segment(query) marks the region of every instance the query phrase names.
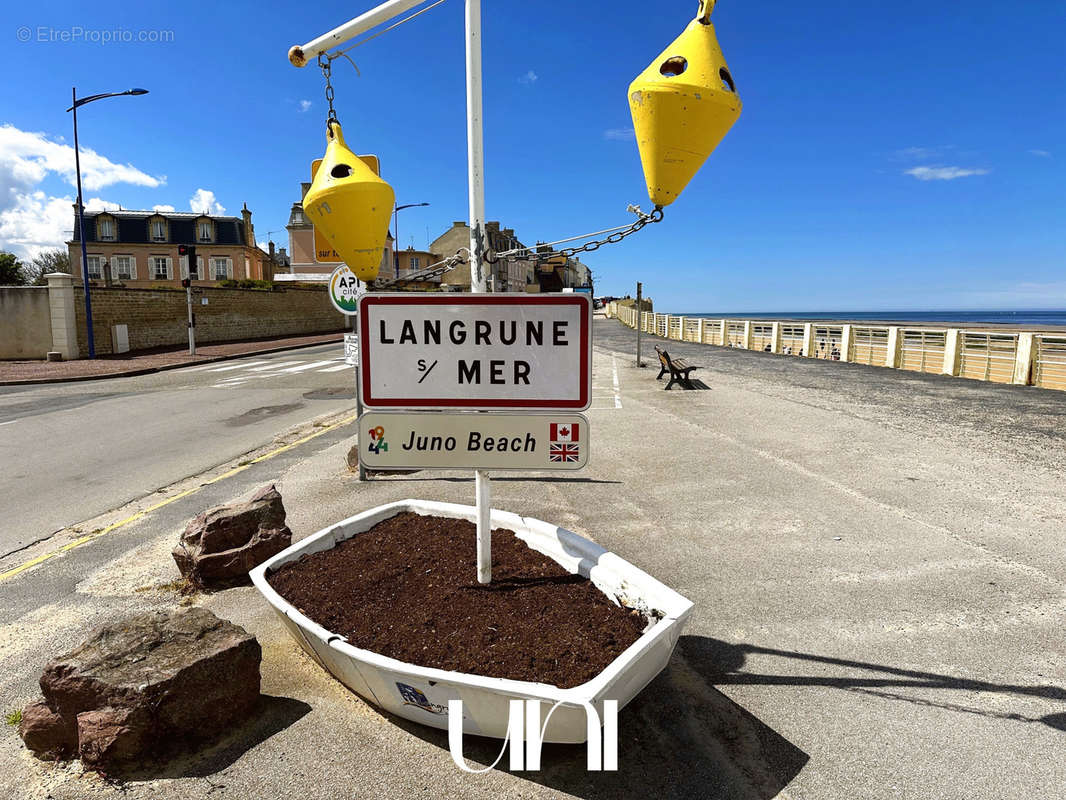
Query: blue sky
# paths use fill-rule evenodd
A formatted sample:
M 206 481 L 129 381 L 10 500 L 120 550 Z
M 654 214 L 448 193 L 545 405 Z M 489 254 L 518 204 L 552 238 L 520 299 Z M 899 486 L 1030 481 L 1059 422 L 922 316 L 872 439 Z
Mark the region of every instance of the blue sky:
M 1021 308 L 1066 308 L 1066 62 L 1061 55 L 1066 9 L 1061 2 L 762 2 L 720 1 L 712 19 L 745 107 L 740 120 L 660 224 L 587 257 L 601 293 L 625 294 L 641 279 L 660 310 L 708 312 Z M 162 205 L 188 211 L 192 199 L 236 215 L 244 202 L 253 210 L 258 238 L 284 244 L 288 211 L 324 143 L 324 84 L 316 67 L 290 67 L 285 52 L 371 7 L 369 2 L 272 3 L 229 2 L 196 7 L 116 1 L 100 7 L 58 1 L 5 14 L 9 76 L 0 88 L 0 247 L 27 254 L 58 240 L 72 224 L 70 90 L 85 94 L 144 86 L 150 95 L 103 100 L 84 108 L 79 119 L 84 166 L 93 172 L 85 196 L 132 209 Z M 484 1 L 487 212 L 527 242 L 551 240 L 628 222 L 628 203 L 648 204 L 626 98 L 627 84 L 692 20 L 696 0 Z M 336 107 L 350 146 L 378 154 L 399 202 L 432 204 L 400 213 L 401 244 L 421 247 L 466 213 L 463 2 L 448 0 L 438 8 L 352 52 L 362 77 L 346 61 L 335 62 Z

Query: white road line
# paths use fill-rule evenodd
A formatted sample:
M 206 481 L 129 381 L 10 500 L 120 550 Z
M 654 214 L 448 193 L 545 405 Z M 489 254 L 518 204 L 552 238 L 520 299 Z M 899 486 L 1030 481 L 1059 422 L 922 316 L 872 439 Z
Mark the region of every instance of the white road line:
M 334 366 L 318 370 L 318 372 L 328 373 L 329 372 L 337 372 L 343 370 L 350 369 L 354 369 L 354 367 L 345 363 L 340 365 Z
M 6 425 L 13 424 L 19 420 L 11 420 L 6 422 L 0 423 L 0 426 Z
M 233 381 L 215 384 L 210 387 L 212 388 L 233 388 L 247 382 L 246 380 L 236 380 L 238 381 Z
M 256 367 L 248 371 L 250 372 L 261 372 L 273 370 L 282 367 L 306 363 L 302 360 L 293 360 L 289 361 L 283 361 L 270 364 L 266 366 Z
M 617 409 L 622 409 L 622 404 L 620 392 L 620 386 L 616 361 L 614 356 L 612 356 L 612 361 L 613 383 L 615 407 Z
M 282 370 L 280 372 L 289 373 L 295 373 L 314 368 L 332 364 L 333 363 L 332 359 L 328 360 L 324 360 Z
M 269 363 L 264 360 L 259 360 L 257 361 L 245 362 L 238 364 L 214 368 L 211 372 L 222 372 L 245 368 L 256 365 Z

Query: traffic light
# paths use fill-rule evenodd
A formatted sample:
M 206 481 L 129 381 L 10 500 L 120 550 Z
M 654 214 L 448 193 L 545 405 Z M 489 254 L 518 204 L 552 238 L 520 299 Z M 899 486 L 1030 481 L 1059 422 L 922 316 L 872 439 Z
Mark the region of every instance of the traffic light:
M 185 288 L 189 288 L 191 285 L 191 280 L 188 278 L 183 278 L 181 282 L 182 287 Z
M 198 275 L 196 249 L 195 245 L 179 245 L 178 250 L 180 256 L 186 256 L 188 260 L 188 271 L 189 279 L 194 280 L 199 280 Z M 183 286 L 187 286 L 187 282 L 183 282 Z

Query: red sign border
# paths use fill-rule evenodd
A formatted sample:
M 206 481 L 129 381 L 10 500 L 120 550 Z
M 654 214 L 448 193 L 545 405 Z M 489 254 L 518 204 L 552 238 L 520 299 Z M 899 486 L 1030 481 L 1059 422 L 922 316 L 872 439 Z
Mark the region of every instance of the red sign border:
M 453 409 L 486 410 L 492 409 L 527 410 L 585 411 L 591 406 L 592 328 L 592 301 L 583 293 L 513 295 L 485 293 L 481 294 L 368 294 L 360 298 L 357 314 L 360 334 L 360 388 L 363 406 L 371 410 L 444 408 Z M 431 398 L 415 401 L 408 399 L 376 399 L 371 396 L 370 368 L 370 337 L 361 335 L 368 328 L 368 315 L 370 306 L 406 306 L 442 305 L 493 306 L 542 305 L 581 306 L 581 397 L 577 400 L 467 400 L 451 398 Z

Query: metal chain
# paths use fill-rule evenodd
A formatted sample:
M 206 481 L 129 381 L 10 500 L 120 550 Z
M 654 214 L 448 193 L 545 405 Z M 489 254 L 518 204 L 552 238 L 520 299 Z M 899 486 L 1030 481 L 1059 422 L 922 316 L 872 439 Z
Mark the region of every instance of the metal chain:
M 662 221 L 664 214 L 662 206 L 657 206 L 652 212 L 647 214 L 641 213 L 638 219 L 626 229 L 617 231 L 599 240 L 592 240 L 581 245 L 543 253 L 537 253 L 535 248 L 524 248 L 520 251 L 497 254 L 491 251 L 487 252 L 483 259 L 487 264 L 495 264 L 504 261 L 512 262 L 522 260 L 538 263 L 560 257 L 568 259 L 581 252 L 592 252 L 604 245 L 618 243 L 650 224 Z M 527 255 L 517 255 L 523 252 Z
M 452 270 L 461 263 L 468 261 L 469 250 L 462 248 L 454 255 L 440 262 L 430 265 L 419 271 L 403 277 L 398 277 L 390 281 L 376 279 L 373 283 L 374 289 L 383 289 L 406 284 L 416 281 L 426 281 L 443 275 Z
M 326 123 L 327 127 L 327 132 L 331 132 L 332 126 L 339 123 L 334 107 L 334 89 L 332 85 L 331 78 L 332 59 L 323 53 L 319 55 L 318 62 L 324 77 L 326 86 L 325 91 L 325 95 L 328 106 L 328 114 Z

